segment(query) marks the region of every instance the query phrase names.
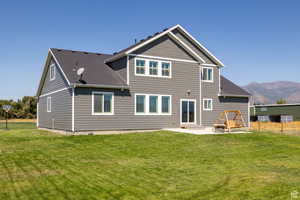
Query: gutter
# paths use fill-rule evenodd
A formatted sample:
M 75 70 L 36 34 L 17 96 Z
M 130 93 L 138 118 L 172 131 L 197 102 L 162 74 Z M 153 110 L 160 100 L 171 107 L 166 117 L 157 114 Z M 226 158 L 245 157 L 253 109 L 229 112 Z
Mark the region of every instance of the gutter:
M 248 98 L 252 96 L 250 95 L 243 95 L 229 94 L 223 94 L 219 93 L 218 96 L 229 97 L 248 97 Z

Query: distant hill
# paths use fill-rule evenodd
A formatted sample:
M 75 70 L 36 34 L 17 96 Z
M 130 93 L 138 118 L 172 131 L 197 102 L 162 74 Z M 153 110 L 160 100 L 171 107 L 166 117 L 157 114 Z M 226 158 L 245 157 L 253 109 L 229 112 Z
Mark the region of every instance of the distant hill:
M 300 103 L 300 83 L 295 82 L 283 81 L 276 81 L 278 82 L 258 83 L 254 82 L 247 85 L 243 87 L 245 89 L 250 93 L 253 95 L 255 103 L 264 104 L 277 103 L 275 102 L 279 99 L 284 99 L 289 103 Z

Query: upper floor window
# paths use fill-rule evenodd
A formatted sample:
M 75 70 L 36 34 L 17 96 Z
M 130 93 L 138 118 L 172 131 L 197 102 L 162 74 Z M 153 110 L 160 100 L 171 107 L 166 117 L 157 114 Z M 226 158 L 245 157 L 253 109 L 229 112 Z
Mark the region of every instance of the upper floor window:
M 203 110 L 207 111 L 211 111 L 213 108 L 213 100 L 211 99 L 203 99 Z
M 161 61 L 157 60 L 147 59 L 136 58 L 135 61 L 135 75 L 140 76 L 162 77 L 167 78 L 171 78 L 171 62 L 167 61 Z
M 56 74 L 55 68 L 55 64 L 54 63 L 50 65 L 50 81 L 54 80 L 55 78 L 55 72 Z
M 211 67 L 203 67 L 202 70 L 202 80 L 205 81 L 209 82 L 213 82 L 213 68 Z
M 149 61 L 149 75 L 158 75 L 158 62 L 156 61 Z
M 162 76 L 164 76 L 169 77 L 170 75 L 170 63 L 164 62 L 163 61 L 161 65 L 162 67 Z
M 95 115 L 111 115 L 114 113 L 113 106 L 113 93 L 107 92 L 93 92 L 92 95 L 92 103 L 93 107 L 92 114 Z
M 145 73 L 145 60 L 136 59 L 138 60 L 136 60 L 136 65 L 135 70 L 136 68 L 136 74 L 140 74 L 144 75 Z
M 51 106 L 52 107 L 51 103 L 52 105 L 51 98 L 52 97 L 47 97 L 47 112 L 51 112 L 51 108 L 52 110 Z

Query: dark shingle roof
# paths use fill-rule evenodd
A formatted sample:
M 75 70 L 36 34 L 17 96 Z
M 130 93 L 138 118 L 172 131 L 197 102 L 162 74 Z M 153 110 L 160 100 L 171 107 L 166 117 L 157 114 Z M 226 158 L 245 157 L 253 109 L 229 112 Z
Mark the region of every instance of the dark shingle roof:
M 51 50 L 71 84 L 78 83 L 79 78 L 76 73 L 77 69 L 84 66 L 85 70 L 82 79 L 87 85 L 98 85 L 119 86 L 127 86 L 126 82 L 120 77 L 120 75 L 103 62 L 105 60 L 113 55 L 105 54 L 95 53 L 76 51 L 59 49 L 51 48 Z
M 221 77 L 221 95 L 224 96 L 251 96 L 251 94 L 246 91 L 229 80 L 222 76 Z

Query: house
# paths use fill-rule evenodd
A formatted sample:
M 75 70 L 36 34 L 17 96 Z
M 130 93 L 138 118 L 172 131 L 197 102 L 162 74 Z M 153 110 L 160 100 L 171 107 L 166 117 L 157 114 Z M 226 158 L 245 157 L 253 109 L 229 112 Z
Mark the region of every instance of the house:
M 251 106 L 251 121 L 262 121 L 269 122 L 267 121 L 276 122 L 283 122 L 300 121 L 300 106 L 299 102 L 294 104 L 277 104 L 261 105 L 257 105 Z
M 180 25 L 176 25 L 146 38 L 131 46 L 112 55 L 50 48 L 37 92 L 38 102 L 38 113 L 37 126 L 41 128 L 59 129 L 69 131 L 107 130 L 155 129 L 181 127 L 182 125 L 199 127 L 204 126 L 212 126 L 222 110 L 241 110 L 246 124 L 250 123 L 249 102 L 250 94 L 245 91 L 221 75 L 222 62 L 218 59 L 202 45 Z M 84 68 L 84 73 L 80 76 L 76 73 L 80 68 Z

